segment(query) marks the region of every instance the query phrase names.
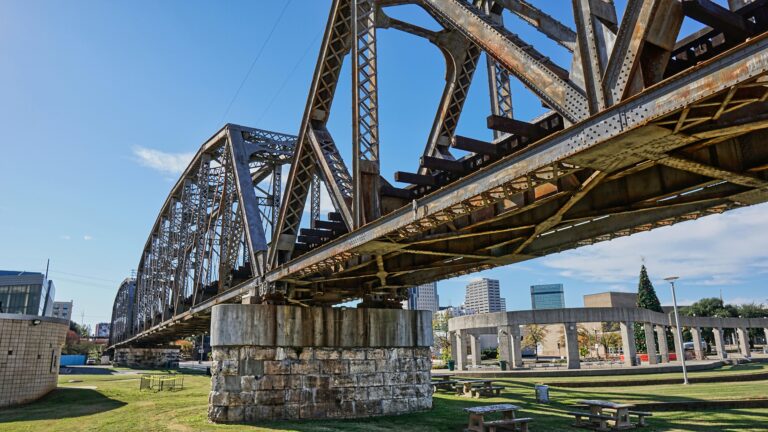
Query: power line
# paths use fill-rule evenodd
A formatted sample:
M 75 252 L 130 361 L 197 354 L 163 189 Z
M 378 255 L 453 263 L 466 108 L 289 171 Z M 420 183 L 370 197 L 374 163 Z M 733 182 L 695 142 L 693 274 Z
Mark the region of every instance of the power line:
M 66 272 L 58 270 L 51 270 L 50 273 L 60 274 L 65 275 L 72 276 L 89 279 L 98 280 L 114 283 L 119 283 L 121 282 L 115 280 L 93 276 L 79 274 Z
M 323 33 L 323 31 L 318 32 L 297 61 L 290 72 L 286 77 L 268 104 L 264 109 L 261 114 L 256 121 L 256 125 L 258 126 L 263 118 L 272 106 L 287 84 L 291 79 L 297 70 L 299 66 Z
M 288 0 L 285 4 L 267 37 L 262 44 L 258 52 L 246 74 L 228 105 L 222 117 L 220 122 L 223 122 L 230 110 L 233 104 L 239 95 L 239 94 L 261 56 L 266 46 L 270 40 L 274 32 L 281 21 L 284 14 L 292 0 Z

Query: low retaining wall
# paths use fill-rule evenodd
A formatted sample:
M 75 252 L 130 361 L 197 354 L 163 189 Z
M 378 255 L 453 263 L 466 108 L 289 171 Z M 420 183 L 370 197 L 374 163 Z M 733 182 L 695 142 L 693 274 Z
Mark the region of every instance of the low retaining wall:
M 212 377 L 212 390 L 209 397 L 209 419 L 216 422 L 253 422 L 261 420 L 297 419 L 352 418 L 399 414 L 430 409 L 432 405 L 432 389 L 430 378 L 431 313 L 423 311 L 325 308 L 305 308 L 290 306 L 253 305 L 221 305 L 213 307 L 212 318 L 211 343 L 213 352 Z
M 0 314 L 0 407 L 4 407 L 31 402 L 43 396 L 56 388 L 58 378 L 61 349 L 65 341 L 69 323 L 65 320 L 47 317 L 13 314 Z
M 134 368 L 159 369 L 165 369 L 178 368 L 180 356 L 180 350 L 177 348 L 117 348 L 115 351 L 114 363 L 118 366 Z

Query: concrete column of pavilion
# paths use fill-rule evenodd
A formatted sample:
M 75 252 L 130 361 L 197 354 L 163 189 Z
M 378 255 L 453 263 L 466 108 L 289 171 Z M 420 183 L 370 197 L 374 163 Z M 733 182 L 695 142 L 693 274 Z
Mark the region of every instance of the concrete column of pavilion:
M 470 341 L 470 345 L 471 363 L 474 368 L 477 368 L 481 363 L 481 353 L 479 336 L 471 332 L 469 336 Z
M 497 330 L 499 345 L 499 359 L 506 361 L 510 368 L 519 368 L 523 366 L 522 357 L 520 335 L 520 326 L 516 324 L 511 325 L 499 326 Z
M 699 327 L 691 327 L 690 330 L 694 347 L 695 356 L 697 360 L 705 360 L 705 355 L 702 349 L 702 343 L 701 332 Z
M 466 370 L 466 335 L 464 331 L 458 330 L 460 331 L 456 331 L 455 346 L 456 344 L 456 354 L 455 358 L 457 370 Z
M 456 362 L 457 356 L 457 344 L 456 333 L 458 333 L 454 331 L 452 332 L 448 332 L 448 340 L 450 344 L 451 356 L 450 358 L 454 360 L 454 362 Z
M 644 330 L 648 359 L 649 364 L 653 365 L 658 363 L 657 356 L 657 349 L 654 335 L 653 324 L 646 322 L 643 325 L 643 330 Z
M 746 358 L 750 358 L 751 354 L 749 348 L 749 335 L 748 330 L 744 327 L 740 327 L 735 330 L 737 330 L 739 347 L 741 355 Z
M 669 363 L 669 353 L 666 335 L 666 330 L 665 326 L 657 325 L 655 329 L 657 336 L 659 347 L 659 353 L 661 356 L 661 363 Z
M 637 355 L 636 350 L 636 346 L 633 321 L 623 321 L 619 323 L 620 325 L 620 331 L 624 356 L 624 364 L 630 367 L 635 365 L 635 359 Z
M 578 340 L 578 332 L 576 323 L 570 322 L 572 323 L 564 323 L 564 330 L 566 350 L 567 360 L 567 369 L 580 369 L 580 364 Z
M 718 327 L 713 327 L 713 332 L 717 357 L 718 359 L 723 360 L 727 358 L 727 353 L 725 349 L 724 333 L 722 328 Z

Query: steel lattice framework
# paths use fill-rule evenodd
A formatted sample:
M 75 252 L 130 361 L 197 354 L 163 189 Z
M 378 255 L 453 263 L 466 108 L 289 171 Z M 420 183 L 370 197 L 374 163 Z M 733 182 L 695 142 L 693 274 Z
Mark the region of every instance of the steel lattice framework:
M 329 305 L 360 298 L 366 307 L 398 307 L 409 286 L 500 266 L 705 216 L 768 200 L 768 33 L 768 1 L 731 1 L 727 9 L 707 0 L 628 0 L 624 16 L 618 16 L 611 0 L 572 0 L 575 28 L 571 29 L 524 0 L 334 0 L 297 138 L 228 124 L 204 145 L 169 196 L 147 242 L 139 267 L 131 331 L 113 343 L 154 343 L 207 328 L 209 307 L 220 302 L 275 302 L 305 305 Z M 407 185 L 396 188 L 380 171 L 381 144 L 379 133 L 377 60 L 377 32 L 392 29 L 426 39 L 443 53 L 446 63 L 445 86 L 416 172 L 395 172 L 394 180 Z M 483 54 L 489 83 L 489 125 L 495 140 L 487 142 L 455 134 L 470 85 Z M 350 58 L 352 74 L 352 170 L 348 169 L 327 126 L 344 60 Z M 571 65 L 559 65 L 504 25 L 504 16 L 512 14 L 573 54 Z M 518 80 L 551 111 L 526 122 L 514 117 L 510 80 Z M 434 31 L 389 16 L 388 10 L 406 4 L 421 6 L 443 29 Z M 679 34 L 685 16 L 707 25 L 701 31 L 684 37 Z M 335 210 L 321 220 L 320 188 L 326 187 Z M 291 165 L 281 194 L 280 166 Z M 310 220 L 302 222 L 308 200 Z M 467 152 L 459 158 L 454 149 Z

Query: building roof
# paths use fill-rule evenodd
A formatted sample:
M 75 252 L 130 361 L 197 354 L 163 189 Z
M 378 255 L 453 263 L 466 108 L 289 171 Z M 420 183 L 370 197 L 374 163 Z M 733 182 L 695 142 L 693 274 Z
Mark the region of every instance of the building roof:
M 38 275 L 42 276 L 42 273 L 36 272 L 17 271 L 9 270 L 0 270 L 0 276 L 11 276 L 32 275 Z

